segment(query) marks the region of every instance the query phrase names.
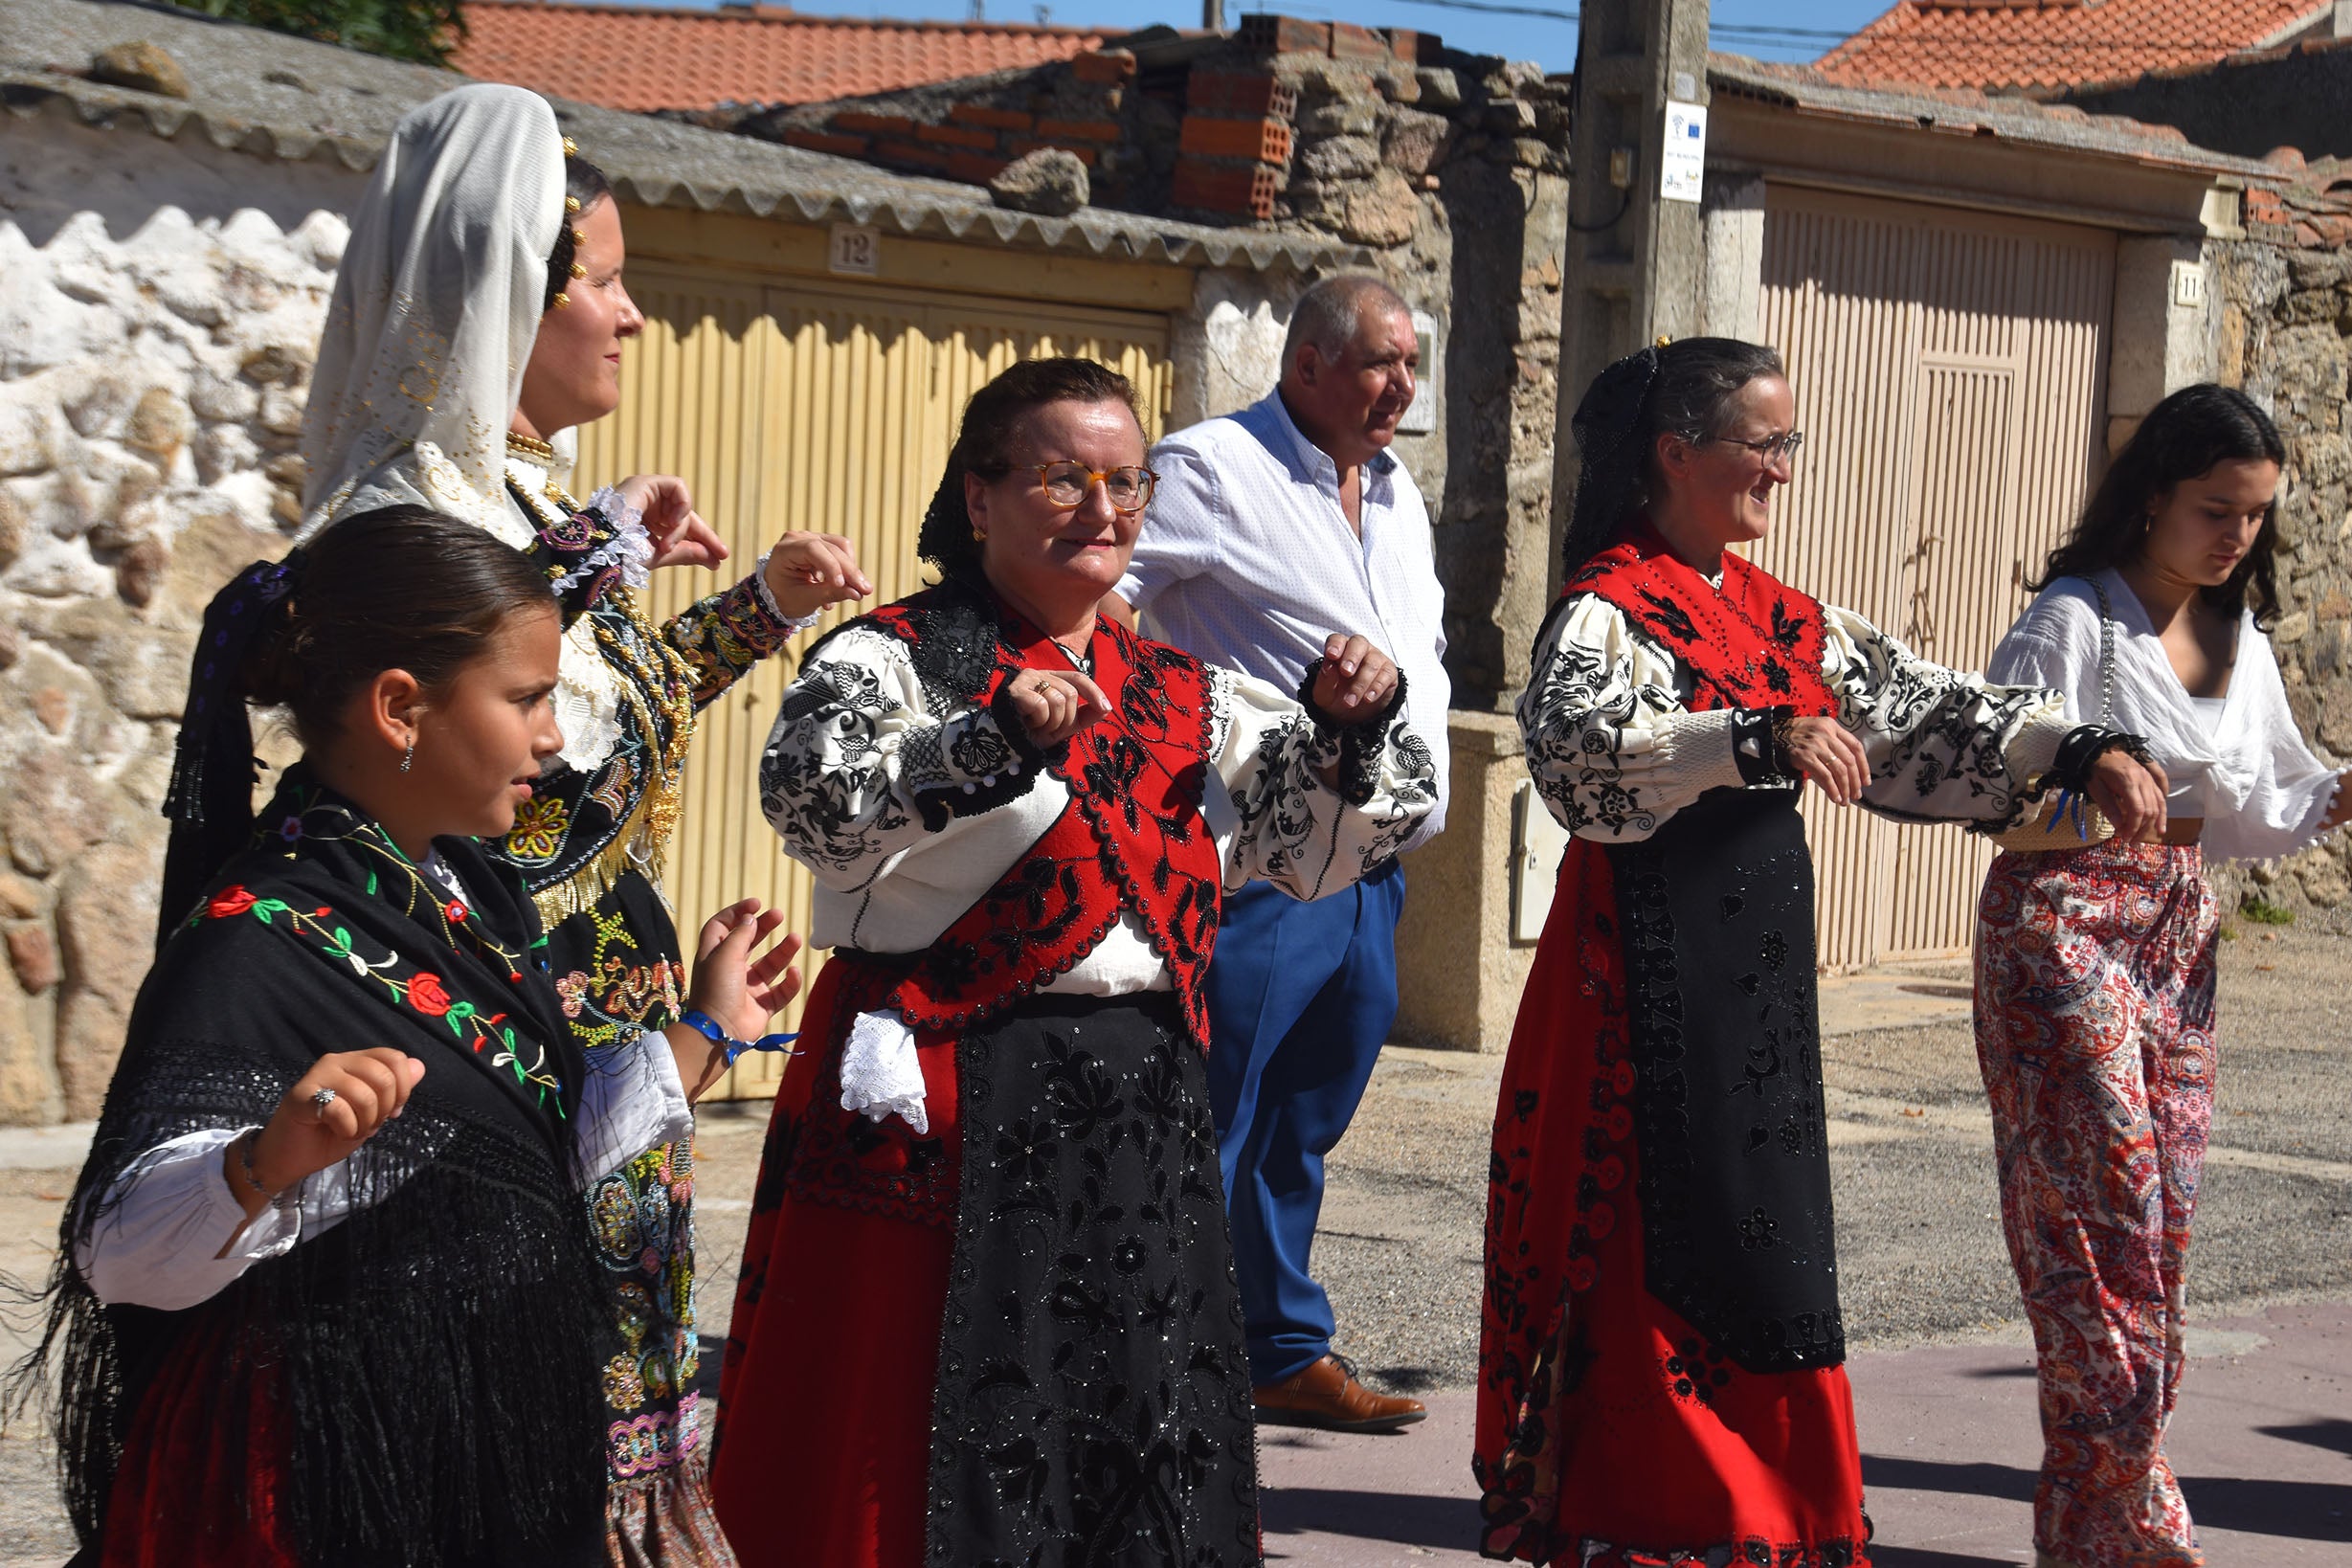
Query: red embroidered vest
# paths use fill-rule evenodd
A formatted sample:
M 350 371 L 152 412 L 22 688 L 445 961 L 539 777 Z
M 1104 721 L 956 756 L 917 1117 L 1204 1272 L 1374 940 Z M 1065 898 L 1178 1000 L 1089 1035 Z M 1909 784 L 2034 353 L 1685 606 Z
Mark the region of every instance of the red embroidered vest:
M 1182 651 L 1145 639 L 1105 618 L 1091 641 L 1092 676 L 1114 708 L 1042 761 L 1070 789 L 1071 802 L 1030 850 L 912 962 L 886 1000 L 919 1030 L 960 1032 L 1064 974 L 1101 940 L 1126 908 L 1137 916 L 1154 951 L 1169 967 L 1187 1027 L 1204 1050 L 1210 1038 L 1201 983 L 1220 922 L 1221 862 L 1202 814 L 1212 715 L 1209 676 L 1199 661 Z M 1007 609 L 938 602 L 971 591 L 942 587 L 873 613 L 869 620 L 913 644 L 921 669 L 927 638 L 945 636 L 968 646 L 950 651 L 958 699 L 993 705 L 1005 683 L 1025 668 L 1067 669 L 1071 662 L 1053 640 Z
M 1800 715 L 1834 715 L 1839 706 L 1822 673 L 1826 635 L 1820 605 L 1735 554 L 1725 553 L 1720 590 L 1678 557 L 1646 526 L 1593 557 L 1567 584 L 1562 596 L 1593 593 L 1620 610 L 1631 622 L 1669 648 L 1697 677 L 1691 709 L 1788 706 Z

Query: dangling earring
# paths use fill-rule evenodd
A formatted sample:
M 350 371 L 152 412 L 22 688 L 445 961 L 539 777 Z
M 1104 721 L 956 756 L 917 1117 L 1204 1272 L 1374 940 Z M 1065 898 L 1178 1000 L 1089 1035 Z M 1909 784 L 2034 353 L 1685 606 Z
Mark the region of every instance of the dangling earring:
M 398 771 L 405 774 L 411 772 L 415 745 L 413 737 L 405 751 Z

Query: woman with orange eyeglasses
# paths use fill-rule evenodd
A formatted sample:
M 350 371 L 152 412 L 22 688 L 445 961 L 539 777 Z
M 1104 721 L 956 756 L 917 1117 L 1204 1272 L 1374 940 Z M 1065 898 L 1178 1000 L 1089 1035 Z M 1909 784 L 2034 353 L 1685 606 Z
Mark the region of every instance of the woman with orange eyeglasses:
M 762 805 L 791 853 L 816 875 L 815 941 L 832 948 L 774 1106 L 725 1367 L 714 1488 L 727 1534 L 749 1568 L 914 1568 L 918 1564 L 1054 1561 L 1237 1568 L 1259 1562 L 1251 1390 L 1205 1081 L 1202 983 L 1224 890 L 1260 877 L 1304 899 L 1349 885 L 1391 857 L 1435 799 L 1430 754 L 1403 721 L 1401 677 L 1363 638 L 1335 637 L 1295 698 L 1097 618 L 1096 606 L 1125 571 L 1154 487 L 1131 383 L 1090 360 L 1018 364 L 974 395 L 918 542 L 941 584 L 844 625 L 814 648 L 784 700 L 762 761 Z

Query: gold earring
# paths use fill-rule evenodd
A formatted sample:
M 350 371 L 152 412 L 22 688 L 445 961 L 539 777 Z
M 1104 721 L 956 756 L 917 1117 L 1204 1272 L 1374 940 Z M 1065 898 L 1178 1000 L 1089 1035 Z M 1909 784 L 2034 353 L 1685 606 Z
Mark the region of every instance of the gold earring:
M 587 275 L 587 270 L 584 264 L 574 261 L 570 268 L 571 276 L 574 279 L 584 279 Z
M 550 303 L 552 309 L 560 310 L 569 308 L 571 302 L 567 292 L 558 292 L 553 298 Z
M 582 211 L 582 204 L 576 196 L 567 195 L 564 199 L 565 209 L 568 213 L 576 213 Z
M 567 136 L 562 139 L 563 153 L 567 157 L 576 157 L 578 153 L 578 146 L 574 140 Z
M 984 543 L 987 536 L 984 530 L 974 526 L 972 530 L 973 540 Z
M 571 230 L 575 246 L 585 246 L 588 237 L 582 229 L 575 227 Z

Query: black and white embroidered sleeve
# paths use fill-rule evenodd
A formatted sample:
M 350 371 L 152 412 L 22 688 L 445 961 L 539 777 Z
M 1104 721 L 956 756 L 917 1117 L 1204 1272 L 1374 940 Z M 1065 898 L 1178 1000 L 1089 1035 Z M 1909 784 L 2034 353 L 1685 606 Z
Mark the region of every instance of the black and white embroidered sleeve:
M 1365 744 L 1366 737 L 1322 721 L 1306 706 L 1267 683 L 1211 667 L 1211 783 L 1202 808 L 1222 851 L 1225 885 L 1233 889 L 1253 879 L 1270 882 L 1302 900 L 1321 896 L 1357 881 L 1396 855 L 1437 801 L 1435 769 L 1430 750 L 1408 723 L 1401 701 L 1378 726 L 1378 748 Z
M 1579 837 L 1605 841 L 1645 841 L 1665 820 L 1710 790 L 1753 782 L 1738 762 L 1739 719 L 1732 709 L 1691 713 L 1684 705 L 1676 660 L 1668 650 L 1639 634 L 1617 608 L 1597 595 L 1583 594 L 1555 613 L 1535 649 L 1531 680 L 1516 707 L 1534 784 L 1559 823 Z
M 890 857 L 1029 793 L 1039 775 L 1038 755 L 1019 731 L 1009 733 L 986 705 L 940 715 L 931 711 L 905 641 L 885 632 L 853 625 L 820 645 L 785 694 L 761 758 L 761 807 L 791 853 L 827 885 L 846 889 L 867 882 Z
M 1840 720 L 1862 740 L 1871 772 L 1861 804 L 1887 818 L 1908 821 L 1965 821 L 1996 830 L 2013 823 L 2039 791 L 2072 725 L 2060 692 L 2029 686 L 2005 686 L 1919 659 L 1896 639 L 1851 612 L 1825 605 L 1824 674 L 1840 703 Z

